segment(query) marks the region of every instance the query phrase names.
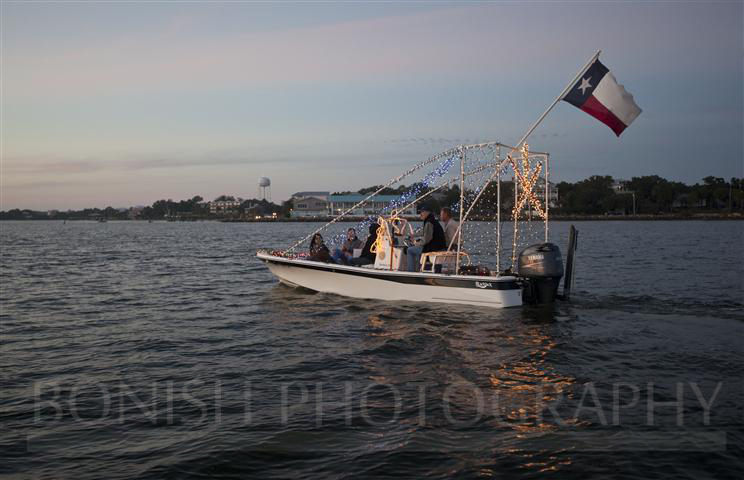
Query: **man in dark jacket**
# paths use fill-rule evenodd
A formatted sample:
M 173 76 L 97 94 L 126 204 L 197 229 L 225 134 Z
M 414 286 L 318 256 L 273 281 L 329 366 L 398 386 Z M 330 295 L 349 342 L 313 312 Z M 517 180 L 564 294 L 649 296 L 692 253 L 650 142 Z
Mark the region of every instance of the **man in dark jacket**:
M 419 213 L 420 217 L 423 221 L 423 236 L 421 244 L 416 246 L 408 247 L 407 251 L 408 271 L 419 271 L 421 255 L 423 253 L 445 250 L 447 249 L 444 231 L 433 213 L 432 206 L 424 205 L 419 208 Z
M 376 254 L 371 252 L 372 245 L 377 241 L 377 231 L 380 224 L 374 223 L 369 226 L 369 234 L 362 250 L 360 257 L 354 258 L 350 258 L 347 264 L 352 265 L 359 266 L 373 263 L 375 260 Z

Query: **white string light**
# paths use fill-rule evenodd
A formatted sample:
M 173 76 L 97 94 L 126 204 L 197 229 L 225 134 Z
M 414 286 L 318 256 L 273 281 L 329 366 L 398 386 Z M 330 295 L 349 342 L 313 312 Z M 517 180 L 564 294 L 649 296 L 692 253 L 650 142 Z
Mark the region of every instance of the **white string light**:
M 512 218 L 514 231 L 524 228 L 523 234 L 515 237 L 512 247 L 515 252 L 518 241 L 529 236 L 531 227 L 520 227 L 522 213 L 526 207 L 531 207 L 541 219 L 546 219 L 547 212 L 535 191 L 543 166 L 537 161 L 533 167 L 533 159 L 547 154 L 529 151 L 528 145 L 524 145 L 519 149 L 520 157 L 510 155 L 518 150 L 495 141 L 452 148 L 431 157 L 392 179 L 358 202 L 285 250 L 274 254 L 291 257 L 296 255 L 294 250 L 314 235 L 327 229 L 370 201 L 384 190 L 400 183 L 414 173 L 432 165 L 431 170 L 424 171 L 422 176 L 394 200 L 386 204 L 357 224 L 357 231 L 364 231 L 381 215 L 392 213 L 400 214 L 438 191 L 459 183 L 460 175 L 439 181 L 448 174 L 455 163 L 459 166 L 461 153 L 463 157 L 463 205 L 465 212 L 458 228 L 462 229 L 463 247 L 467 246 L 468 253 L 478 255 L 481 249 L 489 249 L 482 252 L 491 254 L 493 247 L 493 231 L 465 221 L 477 205 L 476 220 L 496 218 L 500 203 L 494 191 L 484 196 L 490 183 L 494 182 L 500 167 L 502 176 L 510 166 L 514 172 L 514 182 L 518 195 L 512 207 Z M 334 246 L 346 239 L 344 231 L 330 236 L 329 246 Z M 499 153 L 502 146 L 512 151 L 503 159 Z M 447 206 L 454 210 L 459 210 L 459 198 Z

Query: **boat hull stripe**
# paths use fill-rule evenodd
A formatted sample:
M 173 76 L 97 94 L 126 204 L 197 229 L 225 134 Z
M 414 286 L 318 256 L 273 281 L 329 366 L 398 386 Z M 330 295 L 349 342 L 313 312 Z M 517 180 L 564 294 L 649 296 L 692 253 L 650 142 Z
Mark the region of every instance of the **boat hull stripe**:
M 425 285 L 460 288 L 466 288 L 500 290 L 517 290 L 522 288 L 516 280 L 496 280 L 484 275 L 483 280 L 465 279 L 444 276 L 440 277 L 395 275 L 386 273 L 383 271 L 359 268 L 359 269 L 334 268 L 332 264 L 309 265 L 305 263 L 298 263 L 274 260 L 270 258 L 259 258 L 264 262 L 305 269 L 318 270 L 340 274 L 367 277 L 398 283 L 420 285 Z

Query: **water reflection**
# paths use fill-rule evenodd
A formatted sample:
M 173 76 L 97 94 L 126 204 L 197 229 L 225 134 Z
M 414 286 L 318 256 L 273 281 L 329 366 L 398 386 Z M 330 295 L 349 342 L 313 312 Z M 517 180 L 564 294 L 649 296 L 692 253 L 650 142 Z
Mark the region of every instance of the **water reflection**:
M 403 409 L 410 412 L 412 418 L 401 418 L 401 424 L 415 427 L 411 438 L 432 437 L 429 428 L 434 425 L 450 433 L 448 440 L 456 446 L 467 445 L 489 457 L 494 454 L 520 456 L 523 468 L 536 471 L 555 471 L 572 463 L 567 450 L 544 452 L 524 449 L 530 438 L 559 430 L 548 411 L 563 395 L 570 396 L 576 379 L 559 368 L 551 359 L 551 353 L 570 332 L 570 326 L 560 320 L 571 314 L 556 307 L 491 310 L 452 307 L 412 309 L 389 306 L 366 314 L 367 331 L 362 341 L 366 347 L 359 359 L 369 373 L 369 380 L 396 386 L 403 392 L 403 398 L 414 402 L 413 408 Z M 435 443 L 440 448 L 450 443 L 443 440 Z M 426 424 L 421 423 L 422 411 L 426 412 Z M 393 408 L 391 395 L 387 408 Z
M 331 295 L 317 294 L 276 287 L 264 305 L 281 314 L 289 321 L 296 316 L 322 323 L 330 314 L 338 317 L 339 338 L 318 338 L 315 343 L 326 346 L 327 352 L 344 353 L 344 364 L 353 375 L 355 405 L 364 396 L 372 419 L 386 426 L 374 426 L 377 436 L 376 444 L 396 444 L 396 449 L 421 448 L 459 456 L 461 449 L 477 453 L 483 466 L 505 456 L 519 463 L 519 469 L 534 472 L 559 471 L 572 464 L 571 450 L 557 448 L 550 451 L 536 449 L 531 439 L 577 425 L 565 419 L 562 427 L 553 418 L 551 407 L 561 403 L 562 395 L 570 399 L 576 379 L 556 364 L 552 357 L 553 350 L 571 336 L 571 322 L 564 321 L 573 316 L 569 306 L 562 305 L 496 310 L 483 308 L 352 299 Z M 342 336 L 344 349 L 334 345 Z M 371 388 L 373 384 L 386 385 Z

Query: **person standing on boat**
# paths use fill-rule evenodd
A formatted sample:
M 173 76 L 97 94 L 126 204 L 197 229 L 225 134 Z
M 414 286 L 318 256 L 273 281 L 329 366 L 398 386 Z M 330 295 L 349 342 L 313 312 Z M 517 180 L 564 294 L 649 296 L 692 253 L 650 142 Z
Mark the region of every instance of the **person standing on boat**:
M 354 266 L 358 266 L 370 264 L 375 261 L 376 254 L 371 252 L 372 246 L 377 242 L 377 230 L 379 229 L 380 225 L 376 223 L 372 223 L 369 227 L 369 234 L 359 257 L 349 259 L 348 264 Z
M 349 228 L 347 231 L 347 239 L 343 244 L 341 249 L 335 249 L 332 257 L 335 262 L 341 264 L 347 264 L 349 260 L 353 258 L 355 249 L 361 249 L 363 245 L 362 241 L 357 236 L 354 228 Z
M 428 205 L 422 205 L 419 209 L 419 215 L 423 222 L 423 237 L 420 245 L 412 246 L 407 248 L 407 261 L 408 271 L 419 271 L 421 255 L 425 253 L 444 250 L 447 248 L 444 230 L 434 215 L 432 207 Z
M 445 207 L 440 210 L 441 225 L 444 231 L 446 243 L 446 248 L 450 248 L 456 238 L 459 226 L 459 222 L 455 221 L 452 217 L 453 217 L 452 212 L 450 208 Z

